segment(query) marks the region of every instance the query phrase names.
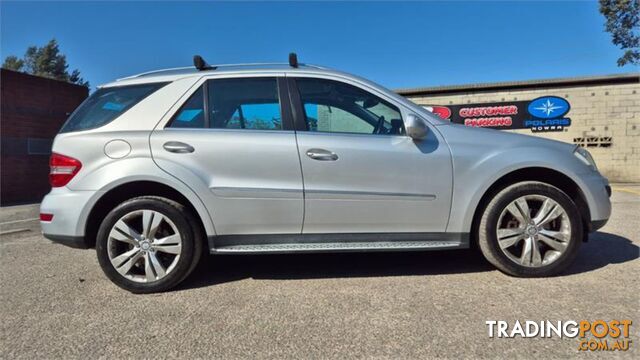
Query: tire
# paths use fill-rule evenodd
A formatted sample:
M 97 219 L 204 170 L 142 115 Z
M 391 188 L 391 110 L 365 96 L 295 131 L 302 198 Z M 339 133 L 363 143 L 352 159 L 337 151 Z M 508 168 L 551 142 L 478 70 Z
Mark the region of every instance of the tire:
M 481 217 L 478 228 L 478 245 L 485 258 L 503 273 L 519 277 L 543 277 L 557 275 L 566 269 L 574 260 L 583 238 L 583 225 L 581 216 L 573 200 L 559 189 L 546 183 L 531 181 L 514 183 L 499 191 L 491 200 L 480 215 Z M 523 214 L 527 212 L 531 215 L 527 219 Z M 520 213 L 514 216 L 511 211 Z M 498 238 L 498 231 L 500 231 L 500 242 Z M 527 202 L 525 207 L 521 201 Z M 547 235 L 554 234 L 553 238 Z M 537 248 L 539 256 L 536 255 Z
M 118 286 L 133 293 L 149 293 L 166 291 L 174 287 L 184 280 L 193 270 L 201 258 L 203 245 L 202 232 L 192 213 L 184 206 L 174 201 L 162 197 L 152 196 L 142 196 L 125 201 L 109 212 L 99 228 L 96 241 L 96 250 L 99 263 L 106 276 Z M 147 230 L 143 228 L 148 223 Z

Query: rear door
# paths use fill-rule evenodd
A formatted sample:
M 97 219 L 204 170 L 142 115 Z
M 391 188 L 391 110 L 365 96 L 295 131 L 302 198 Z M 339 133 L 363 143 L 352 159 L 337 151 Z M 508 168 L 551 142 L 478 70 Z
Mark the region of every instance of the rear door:
M 337 79 L 288 75 L 296 122 L 298 144 L 303 173 L 305 197 L 305 215 L 303 233 L 436 233 L 445 231 L 448 219 L 451 199 L 452 171 L 451 157 L 448 148 L 438 133 L 431 128 L 426 139 L 416 142 L 405 134 L 403 120 L 407 111 L 375 89 Z
M 285 83 L 282 76 L 260 76 L 220 78 L 205 80 L 193 90 L 188 99 L 165 126 L 154 131 L 151 136 L 151 146 L 154 159 L 159 166 L 194 189 L 206 204 L 218 235 L 247 234 L 301 233 L 303 210 L 302 176 L 288 98 Z

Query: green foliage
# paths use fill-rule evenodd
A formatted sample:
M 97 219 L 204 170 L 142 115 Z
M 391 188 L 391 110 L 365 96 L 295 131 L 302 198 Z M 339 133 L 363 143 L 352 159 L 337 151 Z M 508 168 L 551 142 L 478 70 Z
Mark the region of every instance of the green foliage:
M 16 71 L 22 71 L 24 67 L 24 61 L 20 59 L 15 56 L 8 56 L 5 60 L 2 66 L 2 68 L 3 68 Z
M 60 80 L 84 86 L 89 88 L 89 83 L 81 77 L 79 70 L 75 69 L 70 73 L 68 67 L 66 56 L 60 52 L 59 46 L 56 40 L 52 39 L 45 45 L 41 47 L 34 46 L 30 46 L 25 53 L 24 57 L 20 59 L 15 56 L 8 56 L 1 67 L 12 70 L 24 72 L 38 76 Z
M 613 43 L 621 48 L 625 53 L 617 60 L 618 66 L 623 66 L 627 64 L 640 64 L 640 5 L 639 0 L 600 0 L 600 11 L 606 19 L 605 30 L 611 34 Z
M 244 128 L 262 130 L 267 130 L 282 129 L 282 118 L 273 117 L 269 120 L 256 116 L 249 118 L 242 118 L 234 114 L 229 120 L 226 125 L 226 128 Z
M 256 117 L 253 121 L 253 126 L 252 128 L 256 129 L 263 130 L 282 129 L 282 124 L 281 119 L 275 117 L 270 120 L 263 119 L 259 118 Z

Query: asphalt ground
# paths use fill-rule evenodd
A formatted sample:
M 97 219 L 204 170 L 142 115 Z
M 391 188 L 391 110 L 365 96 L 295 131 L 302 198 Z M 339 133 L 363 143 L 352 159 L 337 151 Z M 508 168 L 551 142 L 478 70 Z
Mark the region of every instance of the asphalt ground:
M 475 251 L 346 254 L 226 256 L 210 256 L 177 290 L 161 294 L 134 295 L 117 288 L 101 273 L 94 251 L 71 249 L 44 239 L 39 233 L 36 206 L 2 207 L 0 214 L 0 358 L 177 358 L 497 358 L 636 357 L 640 352 L 640 260 L 640 185 L 621 184 L 614 186 L 612 219 L 582 247 L 574 264 L 561 276 L 539 279 L 517 279 L 496 271 Z M 632 320 L 629 351 L 621 352 L 579 352 L 577 338 L 489 338 L 486 320 L 504 320 L 513 325 L 516 320 Z

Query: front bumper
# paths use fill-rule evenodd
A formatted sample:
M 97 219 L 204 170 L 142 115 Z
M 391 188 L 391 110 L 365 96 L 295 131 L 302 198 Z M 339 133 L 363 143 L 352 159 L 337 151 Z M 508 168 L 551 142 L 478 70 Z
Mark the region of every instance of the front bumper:
M 594 232 L 605 226 L 608 221 L 608 219 L 603 220 L 591 221 L 591 224 L 589 230 L 590 232 Z
M 579 176 L 582 183 L 582 191 L 589 208 L 591 221 L 589 225 L 589 231 L 596 231 L 605 225 L 610 217 L 612 208 L 610 200 L 611 190 L 607 179 L 597 172 L 593 172 Z
M 40 213 L 49 214 L 53 214 L 52 221 L 40 221 L 42 232 L 44 237 L 53 241 L 76 248 L 87 248 L 88 245 L 84 238 L 86 222 L 90 211 L 95 201 L 102 193 L 95 191 L 72 191 L 65 187 L 52 189 L 50 193 L 45 196 L 41 204 Z

